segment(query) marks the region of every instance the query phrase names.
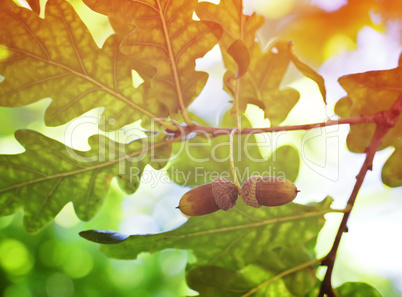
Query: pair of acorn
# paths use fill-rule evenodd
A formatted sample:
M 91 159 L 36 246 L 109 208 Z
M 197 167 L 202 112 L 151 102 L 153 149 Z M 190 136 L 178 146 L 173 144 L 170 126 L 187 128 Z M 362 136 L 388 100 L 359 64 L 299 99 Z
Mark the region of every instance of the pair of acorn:
M 204 184 L 195 188 L 184 194 L 180 201 L 178 208 L 187 216 L 199 216 L 211 213 L 221 209 L 225 211 L 233 207 L 236 203 L 239 193 L 238 187 L 228 179 L 223 177 L 219 177 L 214 179 L 211 183 Z M 292 182 L 284 178 L 268 176 L 264 177 L 258 176 L 250 176 L 243 184 L 240 190 L 240 194 L 244 202 L 248 205 L 258 208 L 262 206 L 279 206 L 289 203 L 294 200 L 299 191 Z

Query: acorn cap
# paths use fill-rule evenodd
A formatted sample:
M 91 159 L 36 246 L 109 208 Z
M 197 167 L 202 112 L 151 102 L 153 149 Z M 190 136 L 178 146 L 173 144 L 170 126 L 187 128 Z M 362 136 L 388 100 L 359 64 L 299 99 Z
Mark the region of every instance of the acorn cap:
M 243 184 L 241 190 L 241 196 L 243 200 L 246 204 L 256 208 L 260 208 L 261 206 L 258 201 L 256 197 L 256 182 L 262 177 L 258 176 L 252 176 L 248 178 L 247 178 L 245 182 Z
M 180 201 L 178 208 L 187 216 L 199 216 L 211 213 L 221 209 L 226 211 L 234 206 L 238 197 L 238 188 L 228 178 L 218 177 L 211 182 L 194 188 L 183 195 Z
M 238 196 L 239 192 L 238 187 L 234 184 L 228 179 L 223 177 L 217 177 L 212 182 L 212 190 L 214 201 L 219 208 L 226 211 L 235 206 Z

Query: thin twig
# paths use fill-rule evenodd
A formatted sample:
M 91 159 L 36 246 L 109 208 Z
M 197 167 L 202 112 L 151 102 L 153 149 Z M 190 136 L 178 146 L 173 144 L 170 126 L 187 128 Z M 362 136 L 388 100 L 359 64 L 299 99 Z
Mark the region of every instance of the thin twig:
M 320 128 L 330 126 L 347 124 L 352 125 L 360 124 L 365 123 L 373 123 L 378 121 L 378 119 L 383 112 L 371 115 L 363 115 L 344 118 L 337 120 L 329 120 L 324 122 L 308 124 L 298 125 L 280 126 L 260 128 L 243 128 L 235 133 L 239 135 L 266 133 L 284 131 L 311 130 L 310 129 Z M 189 126 L 181 127 L 181 133 L 187 134 L 192 133 L 196 133 L 209 134 L 214 137 L 224 135 L 229 135 L 234 128 L 222 128 L 206 126 L 196 125 Z
M 345 212 L 341 222 L 332 247 L 330 251 L 321 264 L 328 267 L 318 295 L 320 297 L 326 296 L 331 297 L 336 297 L 331 284 L 331 278 L 337 251 L 339 247 L 340 241 L 343 234 L 348 231 L 347 224 L 350 214 L 355 202 L 358 193 L 361 187 L 368 170 L 372 170 L 372 165 L 374 157 L 386 134 L 395 124 L 402 110 L 402 93 L 396 102 L 389 111 L 384 111 L 377 113 L 376 119 L 377 127 L 369 145 L 365 148 L 366 158 L 356 178 L 356 182 L 347 204 L 349 210 Z

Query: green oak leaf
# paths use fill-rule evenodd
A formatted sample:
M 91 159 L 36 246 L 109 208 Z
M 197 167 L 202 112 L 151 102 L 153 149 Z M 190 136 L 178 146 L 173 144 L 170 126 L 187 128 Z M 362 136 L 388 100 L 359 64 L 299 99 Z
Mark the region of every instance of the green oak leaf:
M 197 4 L 196 0 L 155 1 L 147 0 L 140 1 L 122 0 L 84 0 L 85 4 L 95 11 L 121 21 L 113 23 L 119 26 L 114 26 L 120 35 L 127 33 L 124 22 L 129 29 L 134 25 L 136 29 L 123 38 L 120 48 L 123 53 L 134 57 L 148 63 L 157 69 L 155 76 L 151 79 L 152 88 L 148 90 L 147 96 L 167 106 L 171 114 L 176 113 L 180 108 L 188 106 L 200 93 L 205 85 L 209 74 L 195 70 L 195 60 L 204 56 L 217 42 L 222 34 L 222 28 L 213 22 L 197 21 L 193 20 L 193 12 Z
M 389 110 L 402 92 L 402 88 L 401 84 L 402 78 L 402 65 L 393 69 L 353 74 L 341 77 L 339 81 L 342 87 L 347 91 L 348 95 L 338 101 L 335 107 L 335 112 L 341 117 L 346 117 L 362 115 L 371 115 L 383 111 Z M 381 145 L 379 149 L 383 149 L 389 146 L 394 146 L 395 150 L 392 156 L 392 161 L 387 161 L 383 169 L 382 176 L 383 181 L 386 185 L 394 187 L 402 186 L 402 167 L 397 165 L 402 163 L 402 152 L 401 148 L 402 138 L 402 117 L 399 117 L 395 125 L 384 137 Z M 375 123 L 353 125 L 347 138 L 347 145 L 349 150 L 353 152 L 363 153 L 365 149 L 369 144 L 375 130 Z
M 10 107 L 23 106 L 47 97 L 52 98 L 52 102 L 45 114 L 45 123 L 50 126 L 62 125 L 96 107 L 104 107 L 105 125 L 102 129 L 117 129 L 125 125 L 141 119 L 147 122 L 154 116 L 163 117 L 167 115 L 167 108 L 158 102 L 146 96 L 147 91 L 150 87 L 148 83 L 144 83 L 137 89 L 133 87 L 132 78 L 132 68 L 143 70 L 143 64 L 134 59 L 125 56 L 119 52 L 119 39 L 114 35 L 107 39 L 102 49 L 98 48 L 89 31 L 69 3 L 62 0 L 49 0 L 46 5 L 45 19 L 40 18 L 35 12 L 15 5 L 1 8 L 0 13 L 0 68 L 0 75 L 4 76 L 4 81 L 0 83 L 0 105 Z
M 380 297 L 382 296 L 376 289 L 365 283 L 359 282 L 348 282 L 336 288 L 337 294 L 341 297 Z
M 25 152 L 15 155 L 0 155 L 0 216 L 9 215 L 22 208 L 24 209 L 24 225 L 28 232 L 36 232 L 52 220 L 67 203 L 72 201 L 77 215 L 81 220 L 90 220 L 100 208 L 107 193 L 109 185 L 113 177 L 117 176 L 118 182 L 125 191 L 131 193 L 138 188 L 142 172 L 145 166 L 149 164 L 158 169 L 164 166 L 166 162 L 154 163 L 152 157 L 168 160 L 171 150 L 170 142 L 165 140 L 162 134 L 157 138 L 142 139 L 126 144 L 116 143 L 103 136 L 97 135 L 89 137 L 90 151 L 76 151 L 55 140 L 29 130 L 19 130 L 14 134 L 18 141 L 26 148 Z M 153 154 L 148 152 L 152 150 Z
M 293 245 L 301 245 L 315 239 L 324 223 L 324 213 L 331 212 L 330 205 L 333 201 L 330 197 L 319 203 L 308 205 L 301 205 L 293 203 L 278 207 L 264 207 L 256 209 L 246 205 L 240 200 L 234 208 L 226 212 L 221 211 L 211 214 L 206 217 L 192 217 L 182 226 L 174 230 L 162 233 L 150 235 L 132 235 L 123 241 L 112 245 L 102 245 L 102 250 L 108 257 L 122 259 L 134 259 L 142 252 L 155 252 L 170 248 L 192 250 L 197 260 L 191 267 L 210 265 L 234 270 L 242 268 L 250 264 L 258 263 L 267 250 L 272 250 L 279 247 Z M 92 230 L 80 233 L 80 235 L 90 240 L 97 241 L 97 231 Z M 98 235 L 105 243 L 105 232 Z M 205 245 L 206 241 L 211 244 Z
M 189 287 L 198 292 L 200 297 L 219 297 L 223 296 L 228 297 L 238 297 L 249 291 L 253 286 L 253 284 L 245 278 L 243 270 L 239 271 L 235 271 L 213 266 L 203 266 L 190 270 L 186 275 L 186 280 Z M 258 276 L 254 271 L 254 277 Z
M 230 164 L 229 155 L 229 149 L 230 135 L 224 135 L 213 138 L 207 134 L 200 133 L 194 137 L 189 139 L 184 142 L 174 144 L 171 160 L 167 169 L 168 176 L 177 184 L 185 186 L 194 186 L 204 184 L 210 182 L 217 176 L 222 176 L 233 180 Z M 270 176 L 280 176 L 293 181 L 295 180 L 298 174 L 300 161 L 297 149 L 292 146 L 287 145 L 276 148 L 274 139 L 272 135 L 266 134 L 266 142 L 262 143 L 258 143 L 254 135 L 233 136 L 233 148 L 234 160 L 238 181 L 242 184 L 248 177 L 253 175 Z M 225 115 L 221 124 L 222 127 L 232 127 L 236 126 L 233 115 L 228 112 Z M 260 145 L 268 147 L 273 150 L 269 159 L 263 158 L 258 147 Z M 241 127 L 251 127 L 250 122 L 244 117 L 242 117 Z M 200 125 L 203 121 L 199 119 Z
M 317 238 L 314 238 L 314 245 L 310 245 L 310 250 L 304 244 L 298 245 L 284 246 L 276 248 L 275 249 L 266 251 L 259 264 L 277 274 L 307 262 L 313 260 L 315 240 Z M 283 278 L 283 280 L 286 286 L 291 293 L 297 296 L 304 296 L 314 288 L 318 280 L 315 274 L 315 268 L 311 267 L 291 274 Z
M 253 296 L 306 296 L 310 293 L 316 290 L 317 278 L 315 275 L 316 269 L 312 266 L 281 278 L 267 285 L 262 285 L 282 272 L 302 264 L 310 262 L 312 259 L 313 246 L 309 252 L 304 245 L 297 245 L 295 246 L 289 246 L 279 247 L 272 250 L 269 249 L 261 255 L 258 261 L 239 270 L 229 270 L 224 268 L 213 266 L 201 266 L 191 270 L 187 273 L 186 278 L 189 286 L 200 293 L 200 296 L 242 296 L 257 287 L 260 287 Z
M 200 297 L 218 297 L 222 296 L 229 297 L 240 297 L 253 292 L 251 296 L 259 296 L 263 297 L 268 296 L 292 297 L 299 296 L 307 296 L 292 293 L 287 286 L 285 282 L 285 278 L 281 278 L 265 286 L 264 283 L 274 278 L 277 274 L 259 265 L 248 265 L 242 269 L 235 271 L 213 266 L 201 266 L 189 271 L 186 276 L 187 284 L 193 289 L 200 293 Z

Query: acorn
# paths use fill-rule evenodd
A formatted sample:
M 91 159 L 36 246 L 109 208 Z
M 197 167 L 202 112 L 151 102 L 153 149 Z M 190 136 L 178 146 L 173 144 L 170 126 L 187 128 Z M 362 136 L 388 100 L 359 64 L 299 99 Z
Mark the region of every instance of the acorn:
M 193 189 L 184 194 L 181 199 L 178 207 L 182 212 L 184 214 L 188 216 L 199 216 L 209 214 L 220 209 L 226 211 L 234 206 L 238 197 L 239 191 L 237 186 L 228 179 L 223 177 L 219 177 L 214 179 L 211 183 L 204 184 Z
M 264 177 L 258 176 L 250 176 L 243 184 L 241 190 L 241 196 L 244 202 L 248 205 L 258 208 L 262 206 L 278 206 L 290 203 L 295 199 L 299 191 L 294 184 L 294 183 L 284 178 L 268 176 Z

